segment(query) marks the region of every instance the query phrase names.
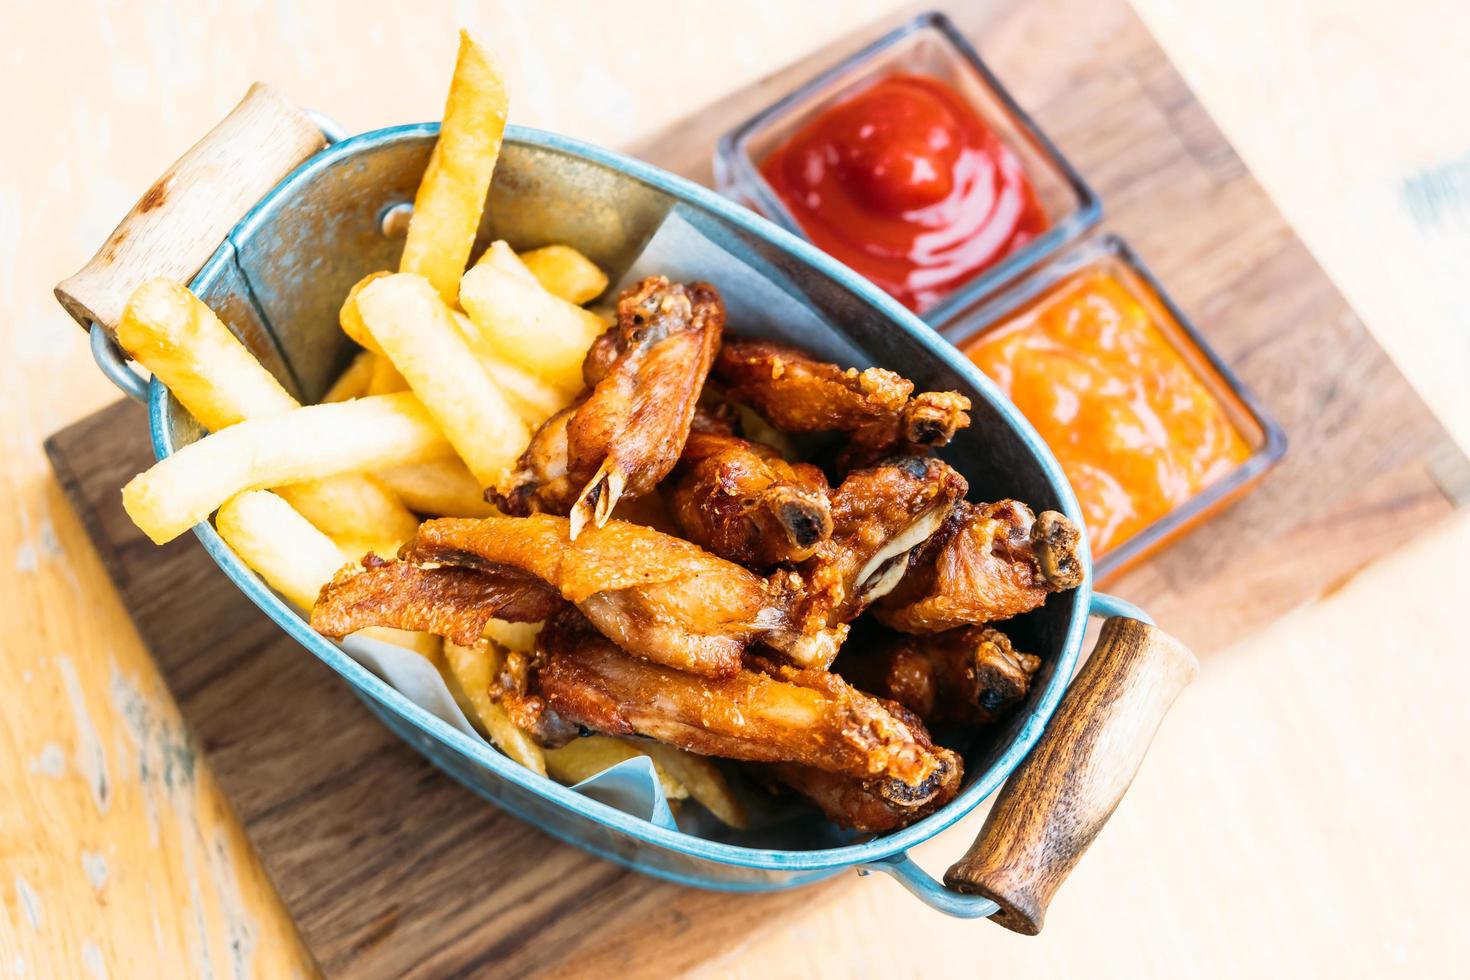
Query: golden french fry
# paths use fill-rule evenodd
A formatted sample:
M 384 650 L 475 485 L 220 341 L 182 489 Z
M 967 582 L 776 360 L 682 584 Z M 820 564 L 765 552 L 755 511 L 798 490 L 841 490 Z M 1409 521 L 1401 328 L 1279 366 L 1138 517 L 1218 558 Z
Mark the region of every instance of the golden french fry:
M 380 471 L 374 475 L 410 508 L 418 513 L 442 517 L 485 517 L 498 515 L 499 511 L 485 500 L 483 489 L 461 460 L 456 457 L 425 463 L 402 466 Z
M 273 588 L 298 607 L 310 611 L 323 587 L 349 559 L 335 544 L 280 497 L 268 491 L 247 491 L 226 501 L 217 511 L 215 525 L 222 539 Z M 360 633 L 414 650 L 433 662 L 439 659 L 439 640 L 431 635 L 386 628 L 373 628 Z
M 493 744 L 511 759 L 544 776 L 546 769 L 542 750 L 527 734 L 516 727 L 503 707 L 488 696 L 491 679 L 498 671 L 502 653 L 490 641 L 482 640 L 469 648 L 446 640 L 443 644 L 444 658 L 449 671 L 472 710 L 469 714 L 475 719 Z
M 322 587 L 349 559 L 330 538 L 320 532 L 278 495 L 265 491 L 247 491 L 229 499 L 217 511 L 215 526 L 220 535 L 231 548 L 274 589 L 299 608 L 311 610 Z
M 733 792 L 723 772 L 714 761 L 661 742 L 639 740 L 638 746 L 669 774 L 687 788 L 689 794 L 724 823 L 735 828 L 746 828 L 749 824 L 748 814 Z
M 543 750 L 547 773 L 559 782 L 572 785 L 592 777 L 621 762 L 640 756 L 651 757 L 665 797 L 672 800 L 688 798 L 689 791 L 681 782 L 664 768 L 646 749 L 647 745 L 607 736 L 595 735 L 576 739 L 561 747 Z
M 357 353 L 347 367 L 321 398 L 321 402 L 326 403 L 344 401 L 365 395 L 374 371 L 374 353 L 365 350 Z
M 157 278 L 140 285 L 131 296 L 116 330 L 119 344 L 168 386 L 176 399 L 208 430 L 219 430 L 245 419 L 276 415 L 296 408 L 299 404 L 256 359 L 207 306 L 181 284 Z
M 460 303 L 494 352 L 571 394 L 583 389 L 582 363 L 591 344 L 605 329 L 605 323 L 593 313 L 558 298 L 537 285 L 530 284 L 488 262 L 471 269 L 461 281 Z
M 369 471 L 443 458 L 454 451 L 417 398 L 408 392 L 307 407 L 262 419 L 250 419 L 208 435 L 155 464 L 123 487 L 123 503 L 131 519 L 156 543 L 165 543 L 204 519 L 224 501 L 245 490 L 264 489 L 352 472 Z
M 367 542 L 381 554 L 392 554 L 417 531 L 419 521 L 400 498 L 382 483 L 362 474 L 350 473 L 323 479 L 278 486 L 273 489 L 312 524 L 337 541 Z
M 412 274 L 399 274 L 370 283 L 358 296 L 358 304 L 364 323 L 384 353 L 403 376 L 482 486 L 502 486 L 530 438 L 530 431 L 480 365 L 449 309 L 426 278 Z
M 565 245 L 552 245 L 526 252 L 520 256 L 522 263 L 548 292 L 579 306 L 597 297 L 607 288 L 608 278 L 599 267 L 577 250 Z
M 247 419 L 268 418 L 298 409 L 299 405 L 203 302 L 179 284 L 160 279 L 144 283 L 133 293 L 117 331 L 123 347 L 164 382 L 184 406 L 208 429 L 219 431 Z M 331 478 L 281 489 L 282 495 L 298 511 L 327 535 L 400 543 L 415 533 L 417 520 L 386 488 L 354 473 Z
M 358 298 L 363 289 L 377 280 L 393 274 L 387 271 L 377 271 L 367 275 L 352 286 L 339 312 L 339 324 L 347 335 L 366 350 L 376 354 L 382 354 L 382 350 L 364 325 L 358 303 Z
M 400 392 L 408 391 L 409 387 L 406 381 L 387 357 L 380 355 L 375 355 L 374 364 L 374 372 L 368 387 L 368 395 L 390 394 Z
M 509 99 L 506 87 L 485 49 L 466 31 L 461 31 L 460 46 L 440 132 L 416 196 L 399 271 L 424 275 L 447 304 L 454 304 L 478 227 L 506 126 Z
M 467 315 L 456 311 L 453 316 L 484 370 L 502 391 L 511 406 L 529 427 L 535 428 L 570 402 L 571 394 L 545 381 L 526 369 L 503 358 L 485 338 L 484 334 Z
M 526 653 L 533 653 L 535 649 L 535 641 L 544 624 L 539 622 L 535 623 L 515 623 L 493 618 L 488 621 L 483 635 L 505 649 L 511 651 Z
M 483 264 L 498 268 L 528 284 L 539 284 L 539 281 L 513 249 L 504 240 L 496 240 L 484 251 L 476 262 L 476 267 Z

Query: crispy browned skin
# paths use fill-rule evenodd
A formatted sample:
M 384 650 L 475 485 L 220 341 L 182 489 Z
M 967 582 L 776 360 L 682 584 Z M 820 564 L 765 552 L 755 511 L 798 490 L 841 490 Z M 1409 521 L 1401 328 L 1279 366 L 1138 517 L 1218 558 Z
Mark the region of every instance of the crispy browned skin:
M 538 650 L 544 658 L 533 683 L 559 718 L 608 734 L 649 736 L 698 754 L 761 762 L 794 762 L 851 777 L 900 783 L 916 801 L 930 799 L 948 785 L 961 762 L 953 753 L 933 746 L 918 721 L 856 690 L 831 673 L 780 668 L 777 676 L 746 670 L 726 679 L 701 678 L 631 657 L 565 613 L 547 624 L 538 637 Z
M 512 722 L 544 747 L 560 747 L 580 735 L 580 727 L 562 718 L 552 710 L 543 696 L 530 689 L 531 674 L 534 667 L 533 658 L 523 652 L 507 651 L 501 669 L 491 681 L 489 696 L 504 707 Z
M 850 444 L 838 460 L 842 470 L 869 465 L 888 455 L 945 446 L 957 430 L 969 425 L 969 399 L 956 392 L 924 392 L 912 398 L 914 384 L 891 371 L 878 368 L 857 371 L 814 359 L 801 349 L 768 341 L 728 341 L 720 352 L 713 370 L 732 398 L 756 408 L 774 427 L 789 432 L 850 432 Z
M 525 518 L 445 519 L 426 521 L 402 553 L 407 560 L 480 568 L 496 574 L 511 568 L 547 583 L 580 609 L 595 626 L 626 651 L 669 666 L 707 676 L 727 676 L 740 670 L 742 651 L 752 637 L 779 620 L 781 615 L 763 579 L 690 543 L 643 526 L 612 520 L 602 528 L 589 527 L 574 542 L 568 539 L 568 519 L 539 513 Z
M 734 435 L 732 423 L 709 412 L 700 412 L 675 472 L 677 480 L 668 495 L 669 508 L 685 537 L 717 555 L 756 570 L 766 570 L 779 563 L 802 561 L 811 556 L 818 545 L 832 534 L 828 481 L 818 467 L 804 463 L 790 464 L 772 448 Z
M 770 775 L 816 804 L 828 818 L 839 825 L 865 832 L 880 833 L 904 827 L 939 809 L 954 799 L 961 787 L 963 766 L 959 756 L 949 750 L 933 745 L 925 728 L 899 704 L 886 702 L 888 710 L 908 724 L 916 741 L 925 745 L 943 760 L 943 765 L 919 787 L 910 787 L 896 780 L 859 778 L 795 763 L 777 763 L 767 768 Z
M 652 490 L 675 466 L 688 435 L 694 409 L 723 334 L 725 311 L 717 290 L 706 283 L 673 284 L 655 275 L 624 291 L 618 302 L 618 322 L 592 346 L 582 368 L 591 390 L 575 405 L 553 417 L 538 430 L 521 459 L 510 490 L 495 498 L 502 509 L 518 516 L 540 511 L 571 516 L 574 538 L 585 523 L 605 524 L 621 496 L 640 496 Z
M 1041 662 L 1039 657 L 1016 651 L 1007 636 L 994 628 L 974 626 L 922 637 L 886 632 L 846 646 L 835 667 L 845 679 L 864 690 L 900 703 L 929 725 L 977 725 L 997 721 L 1026 696 L 1032 678 Z
M 908 570 L 896 587 L 873 607 L 879 621 L 902 632 L 925 634 L 1006 619 L 1041 606 L 1049 593 L 1077 587 L 1083 574 L 1077 551 L 1081 535 L 1063 515 L 1049 511 L 1035 517 L 1027 506 L 1011 499 L 983 505 L 963 504 L 956 508 L 944 528 L 911 556 Z
M 362 569 L 346 566 L 323 589 L 311 615 L 311 626 L 326 636 L 341 637 L 368 627 L 379 626 L 431 633 L 468 646 L 479 640 L 490 617 L 520 622 L 535 622 L 545 619 L 566 604 L 557 593 L 535 578 L 508 569 L 498 575 L 456 567 L 425 568 L 407 561 L 385 561 L 370 553 L 362 560 Z
M 870 603 L 895 585 L 904 568 L 905 555 L 938 530 L 967 489 L 966 480 L 945 463 L 930 457 L 899 457 L 878 466 L 852 472 L 831 495 L 833 532 L 795 572 L 773 580 L 784 583 L 791 597 L 787 602 L 789 624 L 763 637 L 764 642 L 783 653 L 800 666 L 825 669 L 832 661 L 851 621 Z

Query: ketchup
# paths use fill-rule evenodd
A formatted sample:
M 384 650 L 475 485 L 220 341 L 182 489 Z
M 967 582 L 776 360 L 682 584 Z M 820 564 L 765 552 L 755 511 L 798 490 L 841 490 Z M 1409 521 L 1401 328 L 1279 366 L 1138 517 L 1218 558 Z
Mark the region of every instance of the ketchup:
M 1031 241 L 1048 223 L 1019 159 L 984 123 L 966 101 L 946 84 L 928 75 L 892 75 L 850 99 L 821 112 L 762 162 L 761 173 L 814 243 L 919 313 L 930 308 L 952 289 Z

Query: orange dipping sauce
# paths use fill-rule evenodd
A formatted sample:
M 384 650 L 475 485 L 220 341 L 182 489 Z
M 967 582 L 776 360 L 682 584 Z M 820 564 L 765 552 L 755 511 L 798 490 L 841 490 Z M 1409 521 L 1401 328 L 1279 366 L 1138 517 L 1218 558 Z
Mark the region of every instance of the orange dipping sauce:
M 759 165 L 763 176 L 813 243 L 917 312 L 924 312 L 950 291 L 1034 239 L 1049 225 L 1019 157 L 989 128 L 963 96 L 935 77 L 900 73 L 883 79 L 857 95 L 818 114 Z
M 1077 494 L 1090 534 L 1094 556 L 1098 556 L 1177 507 L 1242 463 L 1251 450 L 1216 398 L 1158 327 L 1148 309 L 1111 273 L 1095 270 L 1082 272 L 1060 282 L 1000 326 L 986 331 L 962 349 L 1006 394 L 1035 427 L 1053 451 Z

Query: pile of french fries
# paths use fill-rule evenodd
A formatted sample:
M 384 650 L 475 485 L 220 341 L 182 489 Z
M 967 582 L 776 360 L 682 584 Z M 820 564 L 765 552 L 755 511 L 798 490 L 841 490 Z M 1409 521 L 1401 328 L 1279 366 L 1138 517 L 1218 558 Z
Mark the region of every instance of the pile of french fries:
M 399 270 L 370 274 L 352 288 L 341 307 L 340 326 L 362 349 L 317 405 L 302 405 L 261 365 L 205 304 L 178 283 L 154 279 L 135 290 L 116 332 L 119 345 L 163 382 L 209 434 L 154 465 L 123 487 L 123 503 L 132 520 L 156 543 L 166 543 L 212 515 L 224 541 L 279 594 L 308 613 L 324 583 L 369 552 L 389 557 L 416 532 L 421 515 L 475 517 L 495 513 L 483 496 L 484 487 L 502 487 L 535 429 L 581 392 L 583 357 L 608 322 L 582 305 L 603 294 L 609 279 L 593 262 L 571 247 L 556 244 L 518 255 L 506 242 L 495 241 L 466 272 L 506 125 L 508 91 L 483 47 L 463 31 L 442 128 L 417 194 Z M 422 633 L 377 629 L 363 632 L 418 652 L 437 668 L 467 714 L 498 749 L 527 768 L 571 784 L 636 755 L 650 756 L 671 801 L 692 797 L 728 824 L 742 825 L 743 813 L 721 773 L 709 760 L 659 743 L 593 736 L 558 749 L 545 750 L 516 728 L 490 691 L 507 649 L 532 650 L 537 627 L 496 621 L 477 644 L 465 648 Z

